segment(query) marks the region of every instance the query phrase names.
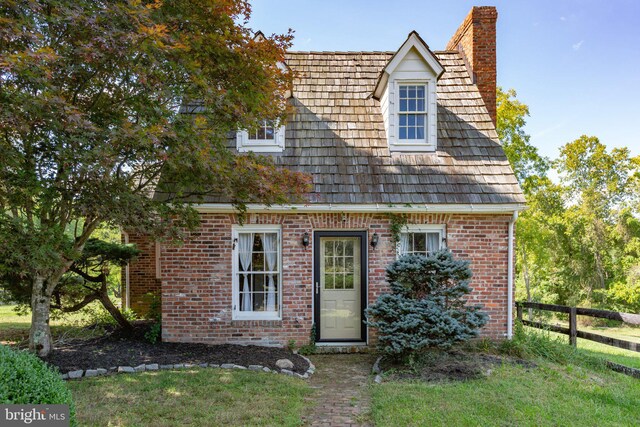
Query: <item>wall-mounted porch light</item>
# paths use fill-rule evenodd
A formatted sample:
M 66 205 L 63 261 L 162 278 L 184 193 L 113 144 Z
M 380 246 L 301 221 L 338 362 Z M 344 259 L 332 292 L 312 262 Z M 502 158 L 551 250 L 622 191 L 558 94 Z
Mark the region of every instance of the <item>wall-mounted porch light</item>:
M 371 241 L 370 243 L 373 248 L 376 248 L 379 242 L 379 236 L 376 231 L 372 236 Z
M 305 248 L 309 246 L 310 241 L 309 237 L 309 233 L 307 232 L 305 232 L 302 238 L 302 244 Z

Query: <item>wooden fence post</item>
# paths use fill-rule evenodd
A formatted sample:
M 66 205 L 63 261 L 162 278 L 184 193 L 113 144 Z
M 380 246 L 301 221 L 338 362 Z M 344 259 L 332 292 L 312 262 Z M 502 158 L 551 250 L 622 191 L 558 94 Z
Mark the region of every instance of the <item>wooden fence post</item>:
M 517 318 L 521 323 L 523 319 L 523 308 L 521 304 L 517 303 L 516 304 L 517 314 Z
M 569 315 L 569 339 L 570 345 L 577 347 L 577 320 L 576 311 L 577 313 L 576 307 L 571 307 Z

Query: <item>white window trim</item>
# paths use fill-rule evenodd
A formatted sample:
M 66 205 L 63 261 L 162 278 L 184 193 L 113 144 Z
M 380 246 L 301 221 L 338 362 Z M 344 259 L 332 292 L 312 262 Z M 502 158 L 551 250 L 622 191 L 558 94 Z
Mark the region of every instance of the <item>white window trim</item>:
M 235 225 L 232 228 L 232 241 L 234 245 L 232 252 L 232 320 L 282 320 L 282 276 L 283 272 L 282 259 L 282 234 L 280 225 L 252 224 L 243 226 Z M 278 265 L 279 269 L 277 287 L 278 312 L 246 312 L 238 310 L 240 306 L 239 297 L 240 286 L 239 277 L 239 260 L 237 239 L 239 234 L 243 232 L 262 233 L 277 233 L 278 239 Z
M 390 104 L 388 110 L 390 115 L 388 141 L 391 152 L 431 152 L 436 151 L 437 141 L 437 112 L 436 89 L 436 78 L 405 79 L 393 78 L 388 82 L 391 93 L 389 99 Z M 426 90 L 425 94 L 426 112 L 425 137 L 422 141 L 417 139 L 411 140 L 402 140 L 399 138 L 400 94 L 399 85 L 420 85 L 425 86 Z
M 280 126 L 275 125 L 274 128 L 274 139 L 250 139 L 249 134 L 247 130 L 241 130 L 236 133 L 236 147 L 238 152 L 248 152 L 265 153 L 282 152 L 285 147 L 285 133 L 286 129 L 284 125 Z
M 438 232 L 440 236 L 440 250 L 446 248 L 446 225 L 442 224 L 409 224 L 399 233 L 431 233 Z M 400 250 L 399 243 L 396 247 L 396 258 L 400 257 L 401 255 L 399 251 Z

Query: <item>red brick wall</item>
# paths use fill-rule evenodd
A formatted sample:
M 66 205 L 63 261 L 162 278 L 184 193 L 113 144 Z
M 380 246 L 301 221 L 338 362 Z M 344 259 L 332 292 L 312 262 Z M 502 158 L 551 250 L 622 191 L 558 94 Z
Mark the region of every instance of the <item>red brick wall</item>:
M 447 50 L 462 50 L 467 61 L 475 77 L 475 82 L 484 101 L 494 124 L 496 123 L 496 23 L 498 14 L 496 8 L 491 6 L 483 6 L 481 7 L 473 7 L 446 47 Z
M 153 293 L 159 296 L 161 292 L 160 280 L 156 278 L 156 246 L 154 241 L 147 236 L 133 233 L 128 233 L 128 242 L 135 245 L 141 252 L 135 261 L 131 262 L 129 268 L 129 307 L 139 315 L 143 317 L 147 315 L 152 298 L 147 293 Z M 122 292 L 123 306 L 126 306 L 127 301 L 126 282 L 126 269 L 123 267 L 121 281 L 123 288 Z
M 312 243 L 305 249 L 300 242 L 304 231 L 308 232 L 313 241 L 313 230 L 368 230 L 369 236 L 377 231 L 381 243 L 373 250 L 369 245 L 368 272 L 368 302 L 372 302 L 388 288 L 384 278 L 386 266 L 396 258 L 387 216 L 383 214 L 249 214 L 246 224 L 281 224 L 283 257 L 282 321 L 231 321 L 232 291 L 232 252 L 231 227 L 236 221 L 234 214 L 203 214 L 201 228 L 183 245 L 164 244 L 161 251 L 163 339 L 169 341 L 220 343 L 232 342 L 286 345 L 292 339 L 299 345 L 308 343 L 313 318 L 312 295 Z M 511 215 L 417 214 L 411 214 L 408 221 L 413 224 L 447 224 L 447 244 L 456 256 L 470 260 L 473 273 L 471 300 L 484 306 L 491 318 L 482 335 L 494 338 L 504 338 L 507 328 L 507 282 L 508 226 Z M 146 265 L 140 261 L 131 267 L 131 294 L 139 296 L 137 278 L 147 283 L 148 274 L 134 272 L 137 266 Z M 370 344 L 376 340 L 369 331 Z

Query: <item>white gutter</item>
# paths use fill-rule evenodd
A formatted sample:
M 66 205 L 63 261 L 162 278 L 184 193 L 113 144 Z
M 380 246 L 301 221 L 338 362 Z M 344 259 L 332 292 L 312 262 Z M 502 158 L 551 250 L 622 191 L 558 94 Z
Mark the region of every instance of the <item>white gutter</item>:
M 508 322 L 507 327 L 507 339 L 512 339 L 513 335 L 513 311 L 514 271 L 514 262 L 513 258 L 514 254 L 514 226 L 518 216 L 518 211 L 513 211 L 512 219 L 509 221 L 508 232 L 508 286 L 507 297 L 508 301 L 507 308 L 507 318 Z
M 525 204 L 480 204 L 476 205 L 470 204 L 386 204 L 321 204 L 315 205 L 311 204 L 281 205 L 247 204 L 247 211 L 253 213 L 297 212 L 320 213 L 330 212 L 361 213 L 383 212 L 406 213 L 430 212 L 437 213 L 510 213 L 525 210 Z M 199 213 L 233 213 L 238 211 L 232 204 L 224 203 L 205 203 L 192 205 Z

